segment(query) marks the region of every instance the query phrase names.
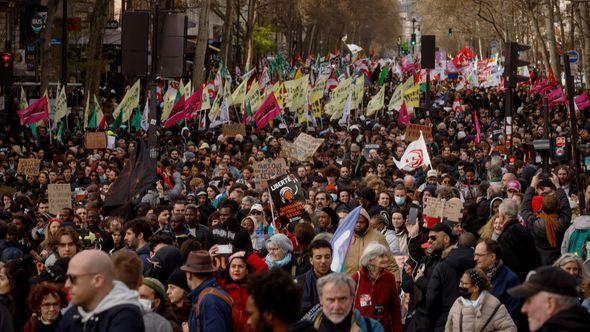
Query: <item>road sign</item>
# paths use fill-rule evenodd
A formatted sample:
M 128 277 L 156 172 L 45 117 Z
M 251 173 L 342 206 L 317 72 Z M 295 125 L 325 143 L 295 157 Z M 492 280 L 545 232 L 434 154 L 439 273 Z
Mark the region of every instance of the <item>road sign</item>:
M 493 40 L 492 40 L 490 44 L 491 48 L 497 48 L 498 44 L 497 46 L 497 41 Z
M 579 56 L 578 52 L 574 50 L 571 50 L 567 52 L 568 56 L 568 61 L 571 63 L 576 63 L 578 61 L 579 57 Z
M 48 12 L 40 12 L 36 14 L 35 14 L 31 20 L 31 26 L 34 32 L 38 33 L 42 30 L 46 23 L 47 13 Z
M 61 39 L 62 38 L 52 38 L 50 41 L 50 45 L 60 45 L 62 44 Z

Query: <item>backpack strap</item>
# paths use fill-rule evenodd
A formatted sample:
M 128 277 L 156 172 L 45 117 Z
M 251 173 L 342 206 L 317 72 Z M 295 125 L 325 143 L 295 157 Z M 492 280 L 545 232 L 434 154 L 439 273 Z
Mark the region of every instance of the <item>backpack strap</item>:
M 484 331 L 487 326 L 491 321 L 499 309 L 501 307 L 502 303 L 499 303 L 495 308 L 494 310 L 483 326 L 482 325 L 481 331 Z
M 205 296 L 211 294 L 216 296 L 220 298 L 225 302 L 231 307 L 233 304 L 233 299 L 227 295 L 220 292 L 217 288 L 213 287 L 208 287 L 203 290 L 199 295 L 195 308 L 197 316 L 197 318 L 200 314 L 200 305 L 202 301 Z

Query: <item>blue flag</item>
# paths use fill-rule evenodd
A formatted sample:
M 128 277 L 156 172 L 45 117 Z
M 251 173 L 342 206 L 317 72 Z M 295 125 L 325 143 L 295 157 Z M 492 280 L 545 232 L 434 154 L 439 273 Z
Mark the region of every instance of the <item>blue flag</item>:
M 331 266 L 331 270 L 335 272 L 343 272 L 348 251 L 353 235 L 354 229 L 361 210 L 363 206 L 358 206 L 345 217 L 341 222 L 333 236 L 331 243 L 333 250 L 333 257 Z

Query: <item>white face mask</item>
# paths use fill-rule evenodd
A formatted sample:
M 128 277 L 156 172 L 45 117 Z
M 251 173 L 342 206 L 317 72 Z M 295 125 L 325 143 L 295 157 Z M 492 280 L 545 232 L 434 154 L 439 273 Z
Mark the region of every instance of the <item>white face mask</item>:
M 144 311 L 149 312 L 153 311 L 152 310 L 152 301 L 148 299 L 139 298 L 139 301 Z

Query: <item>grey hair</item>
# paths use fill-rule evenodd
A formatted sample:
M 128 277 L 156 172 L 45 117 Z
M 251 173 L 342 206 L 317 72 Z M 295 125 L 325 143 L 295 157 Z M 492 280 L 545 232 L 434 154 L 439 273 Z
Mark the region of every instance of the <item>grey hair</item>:
M 332 234 L 328 232 L 323 232 L 315 235 L 312 241 L 312 242 L 316 240 L 320 239 L 327 240 L 325 241 L 331 242 L 332 238 L 333 238 L 333 234 Z
M 251 196 L 246 196 L 242 198 L 242 202 L 247 204 L 252 205 L 258 203 L 258 201 L 255 197 Z
M 321 298 L 323 293 L 323 288 L 328 284 L 341 285 L 345 285 L 349 287 L 351 297 L 355 297 L 356 284 L 354 280 L 348 275 L 342 273 L 338 273 L 334 272 L 324 276 L 318 279 L 316 284 L 319 297 Z
M 366 267 L 368 266 L 370 261 L 375 258 L 379 256 L 388 254 L 389 250 L 388 248 L 387 248 L 383 245 L 377 242 L 370 242 L 365 249 L 362 254 L 359 262 L 362 267 Z
M 278 247 L 282 249 L 285 254 L 290 253 L 288 252 L 293 252 L 293 245 L 290 239 L 285 235 L 281 233 L 277 233 L 272 236 L 267 240 L 266 244 L 267 250 L 269 244 L 274 244 Z
M 546 295 L 554 298 L 557 304 L 557 307 L 558 311 L 565 310 L 573 307 L 579 305 L 579 300 L 577 297 L 573 296 L 563 295 L 545 291 Z
M 519 207 L 518 203 L 514 200 L 510 199 L 506 199 L 504 200 L 503 200 L 498 209 L 499 214 L 503 215 L 509 219 L 510 220 L 514 219 L 518 216 Z
M 571 262 L 575 262 L 578 266 L 579 274 L 577 277 L 583 279 L 586 277 L 586 272 L 584 268 L 584 264 L 581 258 L 572 253 L 566 253 L 562 255 L 553 263 L 554 268 L 555 267 L 561 268 L 565 265 Z

